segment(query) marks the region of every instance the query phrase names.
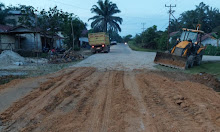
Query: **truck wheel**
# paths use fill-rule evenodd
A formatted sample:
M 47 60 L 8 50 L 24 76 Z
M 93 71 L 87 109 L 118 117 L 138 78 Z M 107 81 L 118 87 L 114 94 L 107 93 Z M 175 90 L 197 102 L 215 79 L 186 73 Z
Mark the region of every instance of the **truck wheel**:
M 108 52 L 110 52 L 110 45 L 108 48 Z

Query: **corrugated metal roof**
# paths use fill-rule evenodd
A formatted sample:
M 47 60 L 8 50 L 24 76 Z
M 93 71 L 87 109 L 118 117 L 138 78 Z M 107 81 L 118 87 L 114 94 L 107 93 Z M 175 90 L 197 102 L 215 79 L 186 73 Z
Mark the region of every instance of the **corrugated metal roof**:
M 3 25 L 2 25 L 0 23 L 0 32 L 7 32 L 14 27 L 11 26 Z
M 8 14 L 17 15 L 21 15 L 22 13 L 22 12 L 18 10 L 19 11 L 15 10 L 12 10 L 8 12 Z

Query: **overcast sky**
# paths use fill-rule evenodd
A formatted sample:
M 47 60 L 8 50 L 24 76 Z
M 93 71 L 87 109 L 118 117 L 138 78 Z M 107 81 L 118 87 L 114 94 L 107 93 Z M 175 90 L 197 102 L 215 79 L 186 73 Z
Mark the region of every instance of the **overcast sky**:
M 175 11 L 174 15 L 177 19 L 181 13 L 185 11 L 195 9 L 195 5 L 197 5 L 202 2 L 216 8 L 220 9 L 220 0 L 110 0 L 117 4 L 122 13 L 117 15 L 123 18 L 122 31 L 120 34 L 123 36 L 130 34 L 134 35 L 142 32 L 143 25 L 140 23 L 145 23 L 145 28 L 149 27 L 153 25 L 157 25 L 159 30 L 164 30 L 168 25 L 168 15 L 167 13 L 169 9 L 165 7 L 165 4 L 170 5 L 170 4 L 175 5 L 176 3 Z M 90 25 L 91 22 L 88 22 L 88 19 L 94 15 L 90 11 L 92 5 L 96 4 L 98 0 L 0 0 L 0 2 L 4 3 L 6 6 L 11 5 L 15 6 L 19 4 L 35 6 L 38 10 L 47 9 L 50 7 L 58 6 L 58 8 L 68 12 L 73 13 L 78 16 L 82 20 Z M 90 29 L 90 26 L 87 28 Z

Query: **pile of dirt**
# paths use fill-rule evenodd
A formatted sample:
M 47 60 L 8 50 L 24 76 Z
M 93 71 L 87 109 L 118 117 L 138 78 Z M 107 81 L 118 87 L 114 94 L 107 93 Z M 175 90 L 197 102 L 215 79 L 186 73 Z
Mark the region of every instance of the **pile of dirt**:
M 71 51 L 67 50 L 69 51 L 64 52 L 64 54 L 58 55 L 54 55 L 50 57 L 49 63 L 63 63 L 72 62 L 77 60 L 81 60 L 85 58 L 84 57 L 82 54 L 74 52 L 75 51 Z
M 16 65 L 21 65 L 25 64 L 25 58 L 21 56 L 15 52 L 14 52 L 10 50 L 7 50 L 3 51 L 0 55 L 0 66 Z
M 206 73 L 202 72 L 204 73 L 201 73 L 193 76 L 195 77 L 193 79 L 198 82 L 202 84 L 206 84 L 204 85 L 208 86 L 212 87 L 215 91 L 220 92 L 220 81 L 213 75 Z

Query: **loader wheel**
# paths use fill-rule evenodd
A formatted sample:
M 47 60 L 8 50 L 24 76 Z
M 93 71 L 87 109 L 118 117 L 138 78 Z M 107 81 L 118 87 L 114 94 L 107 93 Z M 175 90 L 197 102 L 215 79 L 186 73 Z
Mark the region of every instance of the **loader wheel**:
M 186 69 L 193 67 L 194 63 L 194 57 L 195 56 L 191 55 L 187 58 L 187 60 L 185 68 Z
M 201 53 L 197 55 L 195 59 L 195 64 L 193 65 L 199 66 L 200 65 L 202 61 L 203 53 Z

